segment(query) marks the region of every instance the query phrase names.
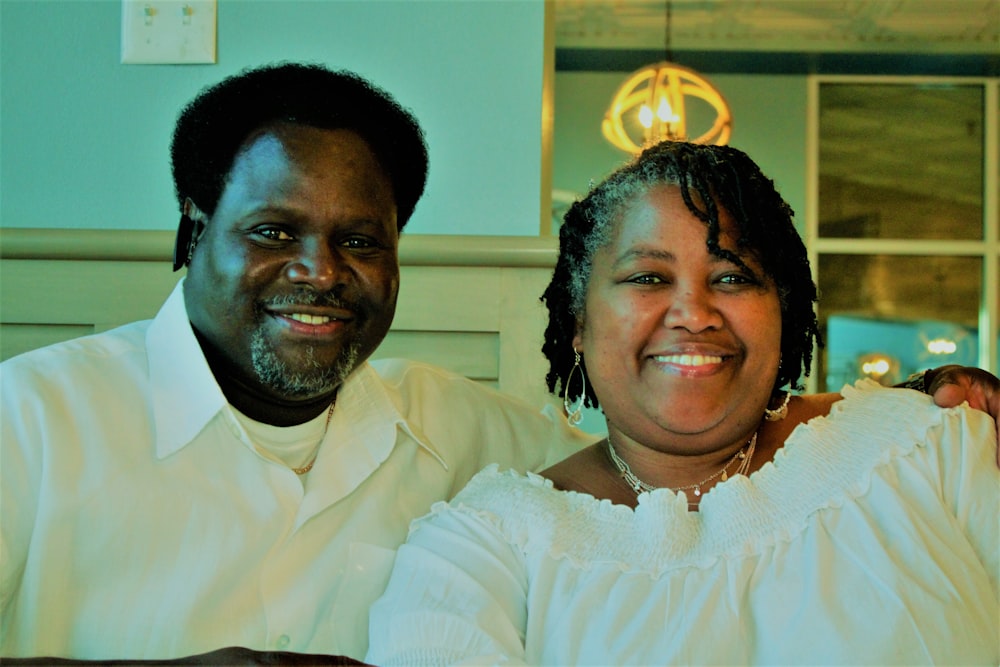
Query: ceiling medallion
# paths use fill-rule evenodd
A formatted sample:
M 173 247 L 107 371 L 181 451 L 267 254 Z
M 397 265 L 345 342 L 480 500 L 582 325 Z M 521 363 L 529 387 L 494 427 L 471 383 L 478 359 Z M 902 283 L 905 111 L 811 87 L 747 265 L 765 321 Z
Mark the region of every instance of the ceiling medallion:
M 728 105 L 721 94 L 709 81 L 693 70 L 667 61 L 662 61 L 642 68 L 631 74 L 617 91 L 602 123 L 602 131 L 605 138 L 618 148 L 633 154 L 641 152 L 645 147 L 666 140 L 675 140 L 706 144 L 725 145 L 731 136 L 732 118 Z M 699 134 L 700 129 L 691 131 L 693 125 L 705 130 Z

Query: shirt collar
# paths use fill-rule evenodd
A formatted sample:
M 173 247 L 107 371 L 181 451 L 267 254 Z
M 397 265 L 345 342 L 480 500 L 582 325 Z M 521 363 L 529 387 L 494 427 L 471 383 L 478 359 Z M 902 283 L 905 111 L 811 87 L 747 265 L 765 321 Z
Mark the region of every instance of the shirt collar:
M 228 404 L 206 360 L 188 319 L 181 278 L 147 330 L 147 342 L 157 455 L 164 459 L 190 443 Z M 387 458 L 395 445 L 397 428 L 405 432 L 446 470 L 448 466 L 443 456 L 416 426 L 408 422 L 401 412 L 402 400 L 397 390 L 388 386 L 366 361 L 348 377 L 338 394 L 337 405 L 327 433 L 327 440 L 335 440 L 347 429 L 361 435 L 368 445 L 365 453 L 355 451 L 339 463 L 349 465 L 355 474 L 366 476 Z M 332 442 L 324 442 L 322 450 L 330 450 Z
M 399 430 L 405 431 L 420 448 L 426 451 L 447 471 L 448 467 L 443 458 L 413 426 L 408 423 L 394 400 L 393 393 L 371 365 L 365 362 L 346 379 L 338 393 L 337 402 L 325 437 L 306 485 L 306 494 L 296 519 L 296 529 L 317 514 L 352 493 L 377 471 L 390 456 L 397 445 Z
M 369 363 L 365 362 L 349 376 L 338 393 L 337 403 L 328 433 L 328 438 L 335 438 L 347 428 L 366 438 L 371 463 L 376 465 L 388 458 L 395 442 L 396 429 L 404 431 L 423 449 L 436 459 L 446 471 L 448 466 L 443 456 L 415 424 L 411 424 L 401 412 L 402 399 L 397 388 L 388 386 Z
M 162 458 L 176 452 L 194 439 L 227 404 L 226 400 L 210 369 L 188 319 L 184 299 L 182 278 L 176 286 L 154 319 L 146 334 L 157 455 Z

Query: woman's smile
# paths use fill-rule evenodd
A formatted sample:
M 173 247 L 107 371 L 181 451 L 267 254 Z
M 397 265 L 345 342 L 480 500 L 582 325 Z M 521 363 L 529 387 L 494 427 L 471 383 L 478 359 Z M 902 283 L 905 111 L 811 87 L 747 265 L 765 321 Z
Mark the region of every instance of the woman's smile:
M 663 372 L 681 375 L 687 377 L 694 377 L 711 375 L 719 371 L 725 362 L 733 357 L 726 356 L 703 354 L 694 354 L 686 353 L 684 354 L 655 355 L 650 358 Z

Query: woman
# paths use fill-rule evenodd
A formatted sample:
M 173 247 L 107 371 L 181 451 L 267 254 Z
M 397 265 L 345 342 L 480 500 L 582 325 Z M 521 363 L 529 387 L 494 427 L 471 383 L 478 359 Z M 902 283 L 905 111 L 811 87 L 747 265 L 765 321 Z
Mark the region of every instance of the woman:
M 563 388 L 571 414 L 584 401 L 604 409 L 609 437 L 537 476 L 487 469 L 451 502 L 413 525 L 385 595 L 372 611 L 369 663 L 380 664 L 518 663 L 541 664 L 997 664 L 1000 654 L 998 594 L 1000 476 L 993 461 L 996 434 L 988 416 L 965 408 L 939 409 L 923 394 L 860 383 L 839 395 L 789 396 L 808 367 L 818 331 L 813 305 L 816 294 L 803 244 L 793 227 L 790 209 L 748 156 L 732 148 L 666 143 L 654 147 L 604 181 L 568 212 L 560 237 L 560 259 L 544 298 L 551 314 L 543 350 L 550 361 L 549 389 Z

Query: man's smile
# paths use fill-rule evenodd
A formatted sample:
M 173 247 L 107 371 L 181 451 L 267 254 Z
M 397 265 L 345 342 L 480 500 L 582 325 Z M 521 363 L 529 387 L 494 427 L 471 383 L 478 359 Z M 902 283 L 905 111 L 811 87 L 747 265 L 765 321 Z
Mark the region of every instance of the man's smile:
M 324 324 L 331 321 L 331 317 L 312 315 L 305 313 L 291 313 L 284 316 L 297 321 L 313 325 Z

